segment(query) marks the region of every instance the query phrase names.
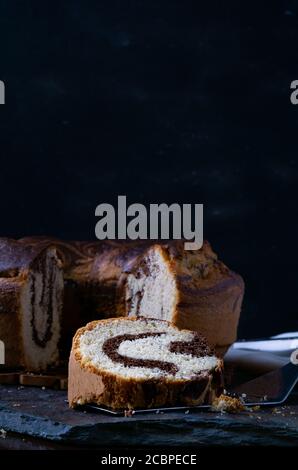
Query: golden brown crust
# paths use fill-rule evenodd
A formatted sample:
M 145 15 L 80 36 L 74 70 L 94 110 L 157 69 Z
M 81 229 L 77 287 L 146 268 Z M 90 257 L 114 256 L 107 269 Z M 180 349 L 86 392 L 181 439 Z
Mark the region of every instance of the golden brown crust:
M 125 409 L 148 408 L 179 405 L 193 406 L 205 403 L 211 403 L 222 390 L 222 378 L 223 362 L 219 360 L 219 365 L 213 373 L 207 372 L 200 377 L 190 380 L 179 379 L 172 381 L 166 379 L 151 379 L 126 377 L 95 367 L 91 362 L 87 362 L 82 356 L 80 350 L 80 337 L 87 331 L 91 330 L 100 323 L 106 322 L 110 323 L 120 321 L 119 318 L 91 322 L 85 327 L 79 329 L 74 337 L 69 363 L 68 401 L 70 407 L 92 403 L 106 406 L 115 409 Z M 133 317 L 129 318 L 125 317 L 125 321 L 138 321 Z
M 209 344 L 217 350 L 225 351 L 237 338 L 237 330 L 241 309 L 242 301 L 244 293 L 244 284 L 241 277 L 231 272 L 229 272 L 226 276 L 219 279 L 213 278 L 214 283 L 212 287 L 185 287 L 186 281 L 178 276 L 178 282 L 179 298 L 173 320 L 174 324 L 181 328 L 187 327 L 201 332 L 202 335 L 207 337 Z

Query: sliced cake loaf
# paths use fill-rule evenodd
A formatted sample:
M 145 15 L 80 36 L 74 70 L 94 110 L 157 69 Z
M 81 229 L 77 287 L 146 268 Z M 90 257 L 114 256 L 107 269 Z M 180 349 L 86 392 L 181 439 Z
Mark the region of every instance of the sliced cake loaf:
M 55 248 L 50 246 L 43 248 L 37 244 L 32 248 L 17 241 L 1 238 L 0 243 L 0 338 L 5 344 L 5 367 L 23 367 L 31 371 L 42 370 L 57 363 L 59 358 L 58 345 L 60 339 L 61 317 L 63 294 L 63 275 L 61 263 L 57 256 Z
M 157 244 L 150 247 L 142 254 L 142 259 L 137 263 L 129 274 L 126 281 L 126 292 L 127 312 L 129 316 L 148 316 L 173 322 L 178 327 L 198 331 L 206 337 L 209 343 L 219 354 L 223 354 L 232 343 L 236 340 L 238 323 L 244 291 L 244 284 L 242 278 L 228 269 L 217 257 L 210 247 L 209 243 L 205 241 L 201 250 L 193 251 L 185 251 L 182 242 L 174 242 L 167 244 Z
M 169 405 L 185 405 L 190 406 L 212 401 L 221 391 L 222 381 L 222 361 L 213 354 L 204 338 L 196 332 L 178 329 L 165 321 L 153 319 L 124 317 L 91 322 L 85 327 L 78 330 L 74 338 L 69 365 L 68 401 L 71 407 L 91 403 L 95 403 L 116 409 L 148 408 Z
M 175 241 L 154 243 L 150 241 L 124 241 L 68 242 L 46 238 L 25 238 L 22 242 L 26 245 L 47 247 L 52 245 L 56 247 L 63 264 L 65 283 L 65 294 L 62 335 L 63 339 L 62 344 L 70 347 L 70 334 L 82 325 L 94 319 L 107 318 L 112 316 L 148 316 L 171 321 L 180 328 L 186 328 L 201 332 L 218 353 L 223 354 L 236 339 L 238 322 L 244 293 L 244 284 L 242 278 L 221 262 L 213 251 L 209 243 L 205 241 L 201 249 L 196 251 L 185 251 L 183 241 Z

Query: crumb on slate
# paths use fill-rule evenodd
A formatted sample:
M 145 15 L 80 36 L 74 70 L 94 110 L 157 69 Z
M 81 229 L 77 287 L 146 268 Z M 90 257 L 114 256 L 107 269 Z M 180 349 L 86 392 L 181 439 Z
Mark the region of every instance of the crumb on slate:
M 226 412 L 229 413 L 235 413 L 246 410 L 244 403 L 238 398 L 234 398 L 223 394 L 217 398 L 213 401 L 211 409 L 213 411 L 224 413 Z

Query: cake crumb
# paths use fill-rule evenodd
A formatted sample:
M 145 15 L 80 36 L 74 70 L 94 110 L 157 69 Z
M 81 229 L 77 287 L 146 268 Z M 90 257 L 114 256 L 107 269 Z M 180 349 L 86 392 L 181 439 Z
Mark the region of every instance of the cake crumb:
M 211 408 L 212 412 L 213 411 L 224 413 L 226 412 L 229 413 L 235 413 L 246 410 L 244 403 L 238 398 L 234 398 L 223 394 L 216 398 L 213 402 Z

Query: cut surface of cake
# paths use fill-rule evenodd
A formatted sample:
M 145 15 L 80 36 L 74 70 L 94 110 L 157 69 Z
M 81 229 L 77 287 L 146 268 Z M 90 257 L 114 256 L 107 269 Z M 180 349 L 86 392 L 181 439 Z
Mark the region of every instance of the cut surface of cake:
M 68 393 L 69 405 L 73 407 L 90 403 L 94 403 L 117 409 L 151 408 L 161 406 L 183 405 L 192 406 L 207 402 L 211 403 L 216 394 L 220 393 L 222 384 L 222 361 L 215 356 L 205 340 L 199 333 L 187 330 L 181 330 L 165 321 L 146 318 L 116 318 L 91 322 L 86 327 L 79 329 L 74 338 L 69 364 L 69 378 Z
M 5 344 L 5 362 L 4 367 L 14 367 L 37 371 L 46 369 L 58 363 L 59 356 L 58 346 L 60 338 L 62 305 L 63 299 L 63 275 L 61 263 L 54 247 L 27 247 L 15 241 L 0 238 L 0 338 Z
M 185 251 L 181 241 L 164 244 L 156 244 L 149 247 L 127 276 L 126 289 L 127 315 L 132 316 L 139 316 L 152 317 L 169 321 L 179 327 L 198 331 L 206 337 L 210 345 L 215 348 L 218 353 L 222 355 L 237 338 L 237 330 L 244 290 L 244 284 L 242 278 L 228 269 L 217 257 L 211 248 L 208 242 L 204 242 L 202 249 L 195 251 Z

